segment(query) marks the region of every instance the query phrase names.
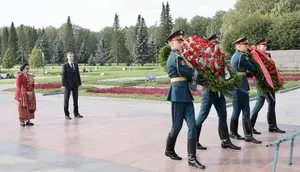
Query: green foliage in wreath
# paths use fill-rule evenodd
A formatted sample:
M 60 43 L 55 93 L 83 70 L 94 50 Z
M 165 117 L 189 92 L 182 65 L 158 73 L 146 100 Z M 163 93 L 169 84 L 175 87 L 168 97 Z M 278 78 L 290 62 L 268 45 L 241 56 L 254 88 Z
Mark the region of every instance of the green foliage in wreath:
M 164 68 L 165 71 L 167 71 L 167 66 L 166 68 L 167 61 L 171 51 L 171 49 L 170 45 L 166 45 L 162 47 L 159 52 L 159 62 L 160 66 Z

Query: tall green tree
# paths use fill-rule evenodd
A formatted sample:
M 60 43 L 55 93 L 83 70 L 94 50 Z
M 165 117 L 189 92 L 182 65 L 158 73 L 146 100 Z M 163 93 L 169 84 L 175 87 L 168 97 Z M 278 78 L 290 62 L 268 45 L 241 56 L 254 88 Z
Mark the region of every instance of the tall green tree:
M 12 50 L 8 47 L 5 54 L 4 58 L 2 59 L 2 63 L 3 67 L 10 70 L 12 68 L 13 68 L 16 63 L 16 59 L 15 55 Z
M 84 41 L 83 41 L 80 48 L 77 58 L 77 62 L 80 63 L 84 63 L 84 64 L 88 63 L 89 54 L 88 54 L 86 45 Z
M 7 48 L 8 44 L 8 39 L 9 35 L 8 28 L 6 27 L 4 27 L 2 31 L 1 44 L 2 45 L 1 48 L 1 57 L 4 58 Z
M 43 62 L 47 63 L 51 62 L 52 53 L 51 49 L 49 45 L 48 37 L 44 29 L 43 29 L 41 34 L 36 44 L 36 47 L 42 51 L 44 55 L 44 59 L 45 61 Z
M 105 35 L 101 35 L 103 36 L 101 37 L 98 44 L 97 45 L 97 49 L 95 53 L 95 59 L 96 63 L 100 63 L 98 64 L 103 65 L 110 59 L 110 47 L 109 43 L 107 39 L 105 39 Z
M 113 28 L 113 32 L 111 40 L 110 55 L 111 57 L 110 62 L 114 62 L 118 65 L 122 62 L 128 62 L 128 57 L 129 53 L 125 45 L 125 31 L 120 28 L 120 24 L 119 17 L 116 12 L 114 19 Z
M 95 58 L 91 53 L 88 59 L 88 65 L 93 66 L 97 65 L 96 64 L 96 59 Z
M 42 51 L 40 49 L 36 48 L 34 48 L 29 56 L 29 64 L 32 68 L 36 68 L 37 70 L 37 74 L 38 72 L 38 68 L 41 68 L 43 66 Z
M 138 32 L 134 46 L 134 62 L 137 64 L 144 65 L 147 61 L 149 56 L 148 49 L 148 38 L 147 27 L 144 18 L 141 18 L 141 21 Z
M 158 48 L 156 39 L 154 35 L 154 31 L 149 38 L 149 59 L 152 63 L 153 65 L 157 63 L 158 62 L 159 50 Z
M 73 27 L 71 21 L 70 16 L 68 16 L 67 23 L 65 29 L 65 34 L 66 34 L 63 40 L 64 40 L 64 44 L 65 48 L 64 46 L 65 50 L 64 48 L 65 53 L 69 52 L 73 52 L 75 54 L 76 52 L 75 41 Z
M 57 36 L 53 43 L 52 48 L 52 57 L 51 61 L 52 65 L 57 64 L 55 63 L 61 64 L 63 63 L 65 59 L 64 58 L 64 45 L 62 40 L 58 34 Z
M 272 13 L 273 13 L 277 15 L 283 15 L 281 14 L 285 13 L 300 12 L 300 1 L 298 0 L 281 0 L 275 4 L 273 10 L 272 8 Z
M 210 35 L 215 34 L 215 33 L 219 35 L 221 34 L 220 30 L 223 23 L 223 18 L 226 13 L 225 11 L 217 11 L 212 19 L 209 23 L 206 30 L 206 36 L 209 37 Z
M 12 22 L 10 27 L 8 41 L 8 48 L 9 48 L 11 52 L 11 57 L 12 55 L 15 59 L 14 62 L 18 62 L 17 59 L 18 55 L 17 57 L 18 49 L 18 38 L 17 34 L 16 29 L 13 22 Z
M 27 42 L 25 33 L 24 29 L 24 25 L 19 25 L 21 26 L 17 29 L 18 37 L 18 44 L 19 50 L 17 54 L 18 54 L 18 61 L 21 62 L 22 65 L 23 63 L 28 61 L 27 46 Z
M 168 2 L 167 1 L 166 7 L 163 2 L 162 5 L 162 9 L 160 19 L 159 31 L 158 40 L 158 46 L 161 47 L 165 45 L 165 41 L 168 36 L 169 35 L 171 34 L 173 27 L 172 18 L 170 12 L 170 6 Z

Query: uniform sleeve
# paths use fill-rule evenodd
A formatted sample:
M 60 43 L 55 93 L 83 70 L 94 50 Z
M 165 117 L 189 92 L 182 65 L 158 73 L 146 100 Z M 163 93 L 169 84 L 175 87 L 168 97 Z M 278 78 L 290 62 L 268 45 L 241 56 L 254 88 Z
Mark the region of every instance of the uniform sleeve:
M 193 70 L 190 68 L 188 66 L 182 58 L 182 57 L 177 56 L 176 59 L 176 65 L 178 73 L 181 77 L 186 77 L 188 81 L 192 81 L 193 75 Z
M 240 61 L 241 65 L 249 71 L 253 73 L 256 71 L 256 67 L 255 66 L 250 60 L 246 59 L 246 55 L 242 54 L 241 56 L 241 60 Z

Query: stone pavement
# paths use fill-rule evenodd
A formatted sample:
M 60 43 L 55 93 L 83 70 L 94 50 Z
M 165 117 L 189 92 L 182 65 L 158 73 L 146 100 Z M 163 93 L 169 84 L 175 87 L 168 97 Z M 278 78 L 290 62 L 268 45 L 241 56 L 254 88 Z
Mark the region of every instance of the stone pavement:
M 31 127 L 20 127 L 15 102 L 13 98 L 13 93 L 0 92 L 0 108 L 1 112 L 0 129 L 0 171 L 15 172 L 49 171 L 66 172 L 81 171 L 85 172 L 100 171 L 118 172 L 153 171 L 173 172 L 196 171 L 194 168 L 188 167 L 186 145 L 187 128 L 184 124 L 176 145 L 176 152 L 183 157 L 183 161 L 172 161 L 164 156 L 165 141 L 171 125 L 170 110 L 170 102 L 162 102 L 124 99 L 116 99 L 93 97 L 79 97 L 79 109 L 84 118 L 65 121 L 63 111 L 63 95 L 47 96 L 37 95 L 37 108 L 35 126 Z M 271 171 L 274 152 L 274 148 L 266 148 L 265 145 L 282 136 L 281 134 L 267 133 L 266 114 L 267 105 L 264 107 L 258 118 L 257 130 L 262 131 L 262 135 L 256 137 L 264 142 L 260 146 L 240 141 L 233 140 L 234 143 L 242 147 L 241 151 L 224 150 L 220 148 L 220 143 L 217 131 L 217 122 L 216 113 L 214 109 L 204 124 L 200 142 L 209 148 L 205 151 L 197 151 L 197 155 L 201 163 L 207 166 L 206 172 L 267 172 Z M 277 116 L 280 129 L 286 130 L 288 134 L 300 129 L 300 118 L 297 110 L 300 100 L 300 89 L 277 95 Z M 300 138 L 296 138 L 295 143 L 293 165 L 288 167 L 289 141 L 281 145 L 277 168 L 277 172 L 295 172 L 300 170 Z M 0 90 L 11 87 L 11 85 L 0 85 Z M 196 113 L 198 113 L 200 104 L 195 104 Z M 228 108 L 228 119 L 230 118 L 232 109 Z M 243 134 L 241 124 L 238 131 Z M 255 102 L 251 102 L 252 107 Z

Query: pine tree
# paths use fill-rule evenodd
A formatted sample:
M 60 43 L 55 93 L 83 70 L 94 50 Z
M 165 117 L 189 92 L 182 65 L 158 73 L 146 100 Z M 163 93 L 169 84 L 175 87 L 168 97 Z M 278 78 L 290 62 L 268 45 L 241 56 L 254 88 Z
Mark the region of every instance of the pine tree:
M 134 36 L 135 34 L 135 40 L 136 40 L 139 29 L 139 28 L 141 24 L 141 16 L 139 13 L 137 20 L 136 26 L 135 27 L 135 31 Z
M 48 36 L 46 34 L 44 29 L 43 28 L 41 35 L 39 37 L 37 42 L 36 43 L 36 48 L 40 49 L 44 54 L 44 59 L 45 61 L 43 62 L 47 63 L 51 62 L 51 50 L 49 46 Z
M 113 27 L 114 30 L 112 36 L 110 50 L 110 54 L 111 58 L 109 62 L 116 62 L 118 66 L 120 62 L 127 62 L 128 64 L 128 57 L 129 53 L 125 45 L 125 32 L 120 27 L 119 21 L 119 17 L 116 12 L 116 14 L 115 15 Z
M 2 32 L 1 43 L 2 47 L 1 48 L 1 53 L 0 55 L 3 59 L 4 57 L 7 49 L 8 43 L 8 39 L 9 35 L 8 28 L 6 27 L 4 27 Z
M 18 43 L 19 50 L 18 53 L 18 61 L 21 61 L 21 65 L 22 64 L 28 61 L 27 56 L 27 43 L 26 36 L 24 30 L 24 25 L 21 25 L 18 31 L 18 38 L 19 36 Z
M 52 48 L 52 53 L 53 51 L 51 62 L 53 66 L 55 64 L 58 63 L 60 64 L 63 63 L 64 59 L 64 45 L 62 40 L 58 34 L 57 36 L 53 43 Z
M 87 63 L 88 61 L 89 56 L 88 55 L 87 48 L 85 42 L 86 41 L 83 41 L 80 48 L 77 58 L 78 58 L 77 62 L 80 63 Z
M 158 62 L 159 48 L 158 50 L 157 42 L 154 35 L 154 32 L 153 32 L 150 37 L 149 40 L 149 60 L 151 60 L 153 65 Z
M 90 55 L 90 56 L 88 60 L 88 65 L 93 66 L 97 65 L 96 64 L 96 61 L 94 56 L 91 54 Z
M 76 53 L 75 52 L 75 42 L 74 33 L 71 21 L 70 16 L 68 16 L 66 28 L 65 26 L 65 32 L 66 34 L 64 38 L 65 52 L 65 53 L 70 52 Z
M 158 41 L 158 46 L 161 47 L 165 45 L 165 41 L 169 34 L 171 34 L 173 27 L 172 18 L 170 12 L 170 6 L 168 2 L 167 1 L 166 7 L 163 2 L 162 5 L 162 10 L 160 20 L 159 32 Z
M 114 19 L 113 27 L 114 31 L 112 37 L 110 52 L 110 56 L 112 57 L 111 61 L 113 61 L 117 63 L 117 65 L 119 65 L 120 59 L 120 55 L 121 55 L 120 53 L 119 46 L 120 30 L 119 17 L 116 12 Z
M 28 30 L 27 35 L 26 33 L 27 47 L 27 54 L 30 54 L 32 50 L 33 49 L 36 42 L 37 42 L 38 38 L 37 30 L 33 27 L 29 27 Z
M 135 40 L 134 51 L 134 62 L 138 64 L 144 65 L 147 61 L 149 56 L 148 53 L 148 38 L 147 27 L 144 18 L 142 18 L 141 21 L 138 32 L 136 42 Z
M 11 52 L 10 51 L 10 56 L 14 57 L 15 61 L 14 59 L 15 64 L 17 62 L 18 44 L 18 39 L 16 29 L 13 22 L 12 21 L 9 33 L 8 42 L 8 48 L 9 48 Z
M 100 63 L 98 64 L 103 65 L 109 60 L 110 56 L 110 47 L 109 45 L 104 38 L 103 34 L 102 37 L 100 39 L 98 44 L 97 45 L 97 49 L 95 53 L 96 63 Z

